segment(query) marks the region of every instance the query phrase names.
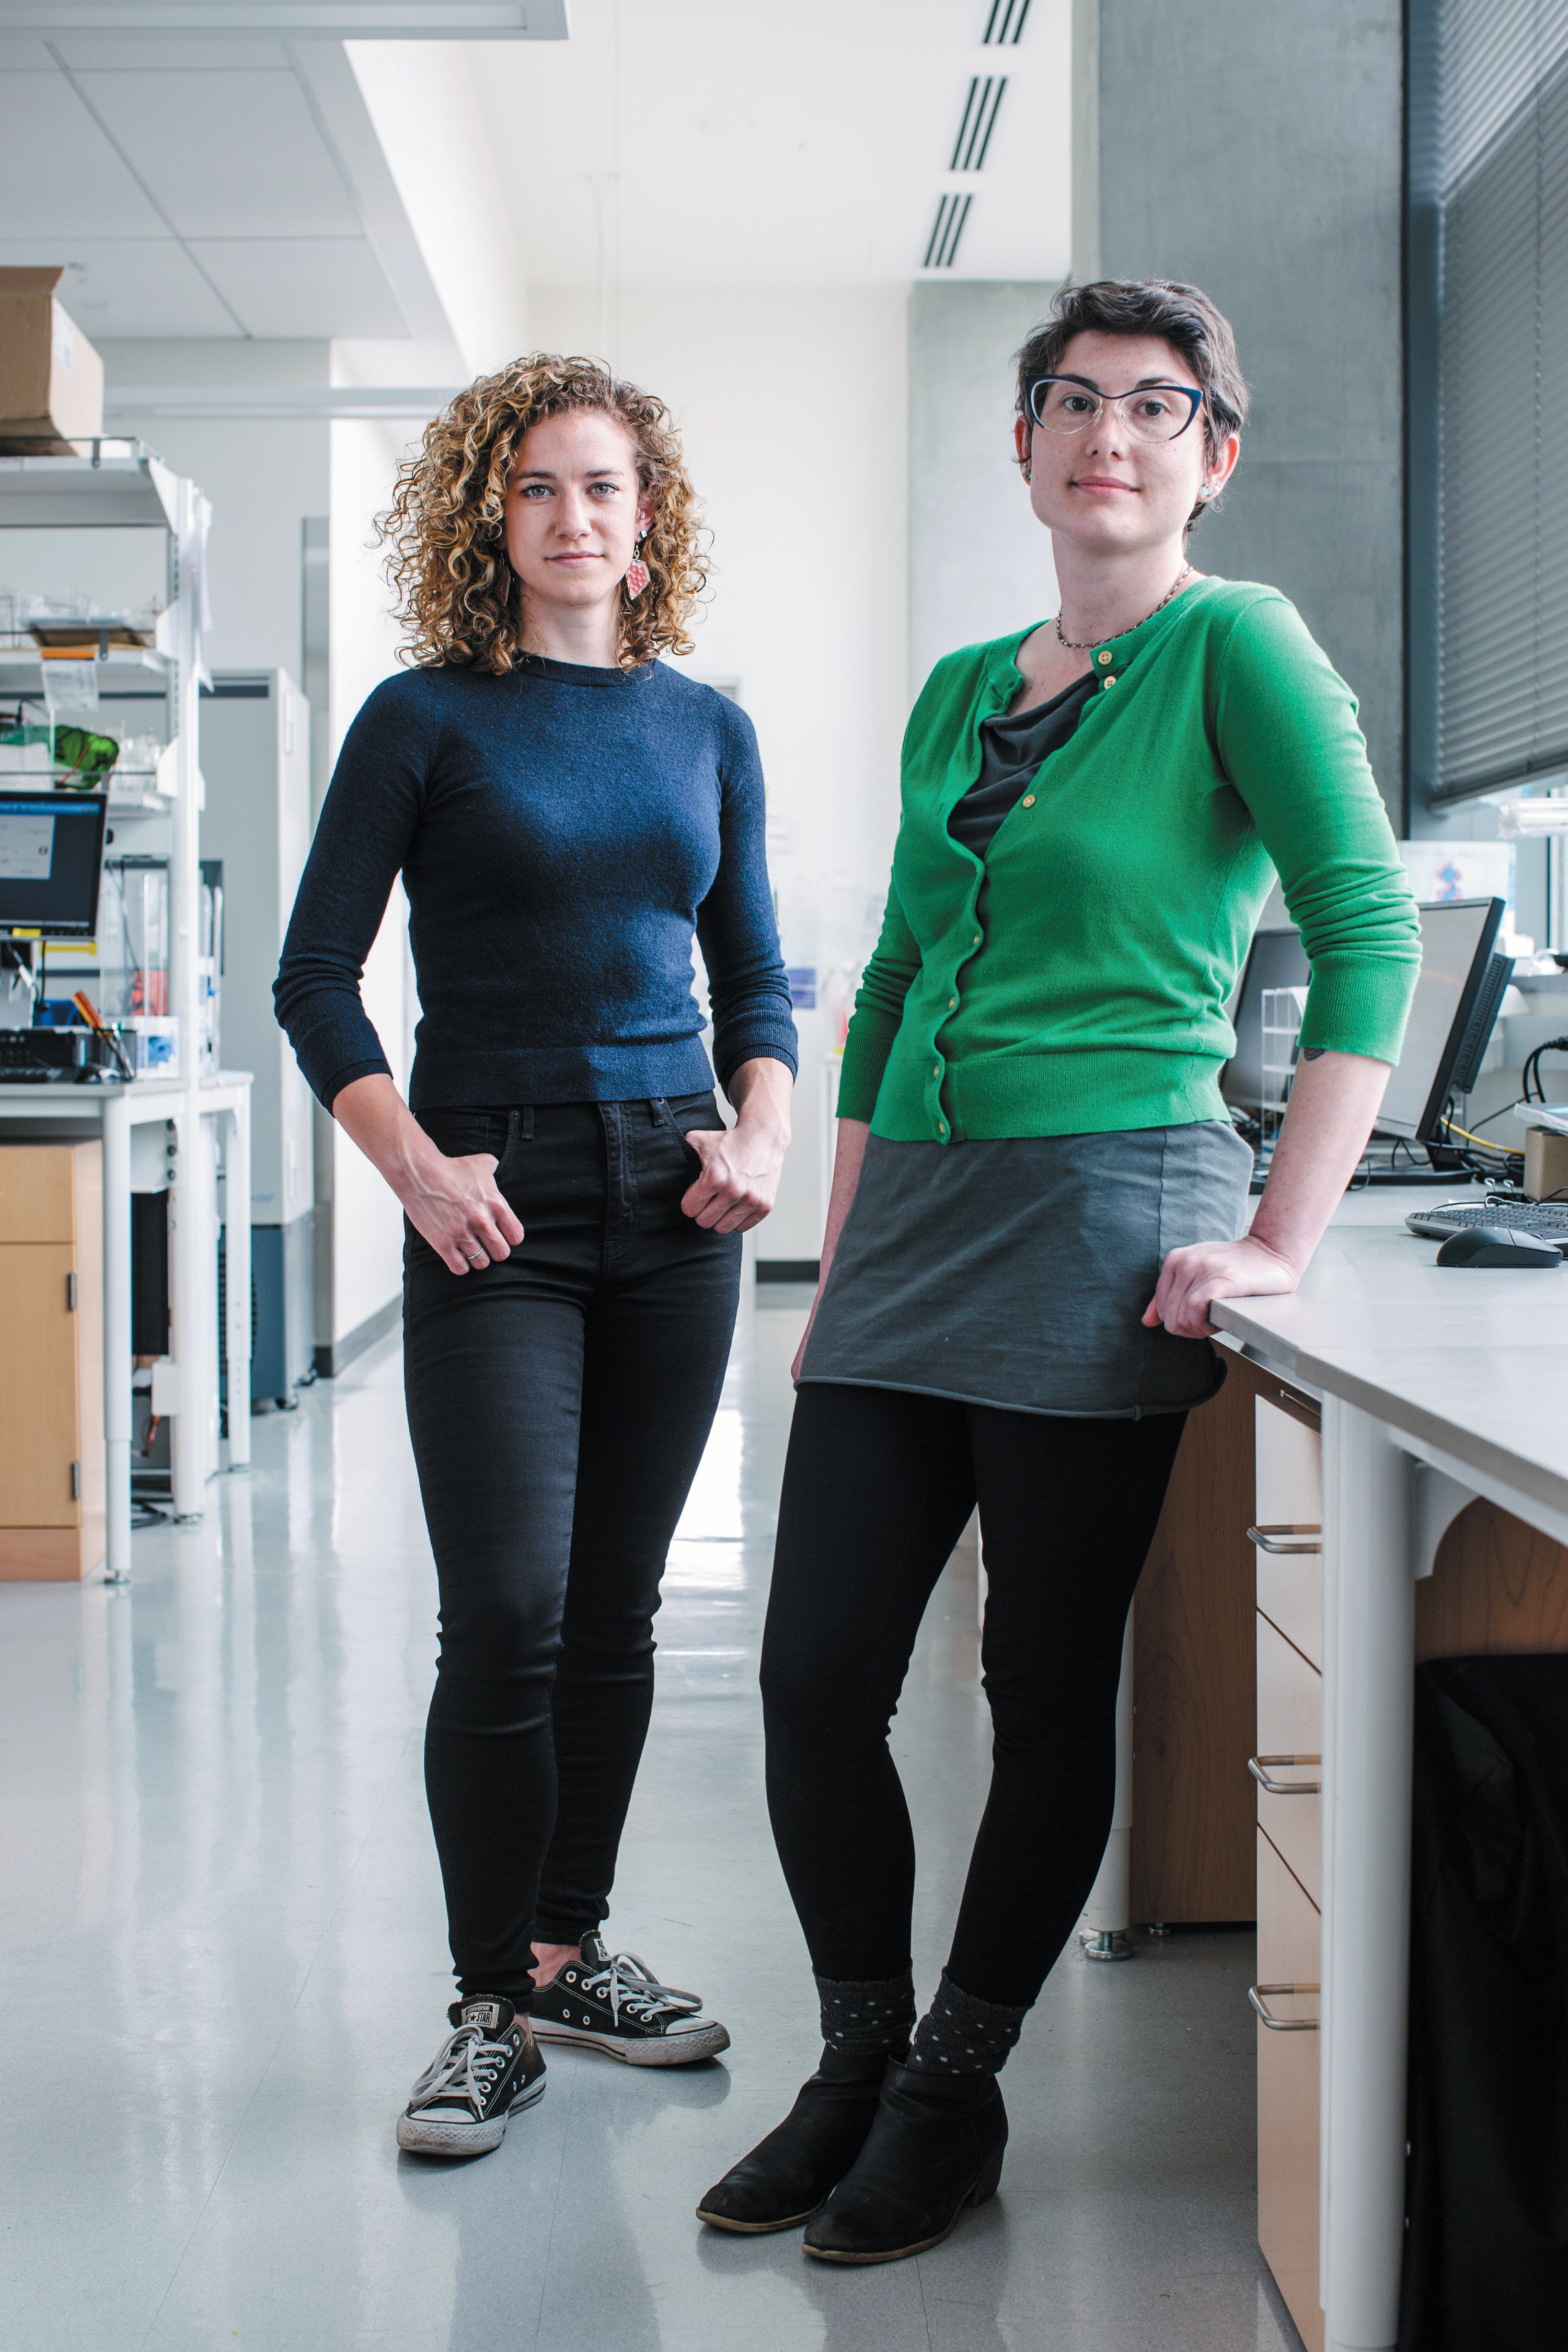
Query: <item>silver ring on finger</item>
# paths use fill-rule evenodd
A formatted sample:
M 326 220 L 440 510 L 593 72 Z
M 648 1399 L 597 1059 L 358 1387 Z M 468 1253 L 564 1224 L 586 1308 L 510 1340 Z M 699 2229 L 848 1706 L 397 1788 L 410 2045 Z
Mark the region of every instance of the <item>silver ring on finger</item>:
M 488 1255 L 482 1252 L 470 1254 L 468 1262 L 475 1266 L 487 1266 L 489 1262 Z

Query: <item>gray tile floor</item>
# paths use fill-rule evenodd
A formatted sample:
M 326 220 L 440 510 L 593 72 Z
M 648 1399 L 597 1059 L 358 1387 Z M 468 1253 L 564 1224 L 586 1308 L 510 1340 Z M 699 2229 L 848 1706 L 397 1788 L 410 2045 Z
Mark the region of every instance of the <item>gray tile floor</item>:
M 685 2074 L 639 2074 L 583 2053 L 551 2056 L 549 2094 L 490 2159 L 453 2170 L 398 2156 L 391 2126 L 407 2084 L 434 2051 L 448 1991 L 439 1890 L 420 1785 L 420 1732 L 432 1672 L 434 1594 L 391 1345 L 255 1430 L 255 1466 L 215 1484 L 202 1525 L 139 1534 L 132 1590 L 0 1586 L 0 2342 L 40 2352 L 1278 2352 L 1296 2345 L 1254 2246 L 1248 1937 L 1190 1935 L 1112 1969 L 1063 1958 L 1005 2079 L 1014 2130 L 1001 2196 L 930 2257 L 866 2273 L 819 2270 L 795 2239 L 723 2240 L 691 2218 L 699 2191 L 778 2117 L 815 2054 L 806 1961 L 766 1832 L 753 1677 L 800 1303 L 778 1295 L 744 1314 L 721 1414 L 669 1565 L 655 1726 L 625 1850 L 611 1933 L 674 1982 L 700 1985 L 733 2031 L 728 2060 Z M 922 1837 L 916 1966 L 933 1983 L 984 1783 L 987 1733 L 976 1677 L 973 1563 L 958 1555 L 932 1605 L 895 1735 Z

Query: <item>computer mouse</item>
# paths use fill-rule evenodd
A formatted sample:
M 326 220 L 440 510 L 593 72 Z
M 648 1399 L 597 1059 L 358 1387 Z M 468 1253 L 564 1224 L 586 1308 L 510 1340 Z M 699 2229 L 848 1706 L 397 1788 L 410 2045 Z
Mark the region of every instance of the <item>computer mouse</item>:
M 1563 1261 L 1556 1246 L 1525 1233 L 1499 1225 L 1472 1225 L 1453 1234 L 1439 1246 L 1436 1261 L 1437 1266 L 1530 1269 L 1560 1266 Z

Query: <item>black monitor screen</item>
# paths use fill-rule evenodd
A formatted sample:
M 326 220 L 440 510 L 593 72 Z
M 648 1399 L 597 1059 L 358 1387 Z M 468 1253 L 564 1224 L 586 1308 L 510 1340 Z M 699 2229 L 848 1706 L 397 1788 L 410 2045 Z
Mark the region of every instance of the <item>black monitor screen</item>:
M 1237 1037 L 1235 1055 L 1221 1073 L 1220 1087 L 1227 1105 L 1257 1114 L 1264 1105 L 1263 1075 L 1262 1001 L 1265 992 L 1308 985 L 1310 971 L 1297 929 L 1290 928 L 1257 933 L 1239 989 L 1229 1012 Z
M 95 932 L 107 803 L 104 794 L 0 793 L 0 932 L 36 931 L 47 937 L 91 939 Z
M 1425 1140 L 1436 1138 L 1460 1049 L 1476 1007 L 1506 903 L 1500 898 L 1421 903 L 1417 909 L 1421 930 L 1422 961 L 1399 1063 L 1392 1076 L 1375 1123 L 1382 1132 Z M 1495 1016 L 1496 998 L 1486 1011 Z

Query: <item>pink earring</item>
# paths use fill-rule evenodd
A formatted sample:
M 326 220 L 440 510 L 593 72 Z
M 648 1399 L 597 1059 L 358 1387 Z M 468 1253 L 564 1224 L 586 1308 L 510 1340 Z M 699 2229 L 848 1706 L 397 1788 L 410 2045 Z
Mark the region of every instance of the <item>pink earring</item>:
M 638 553 L 629 566 L 625 576 L 625 584 L 627 594 L 634 599 L 641 594 L 647 586 L 650 577 L 649 570 Z M 640 551 L 643 534 L 638 536 L 637 546 Z

